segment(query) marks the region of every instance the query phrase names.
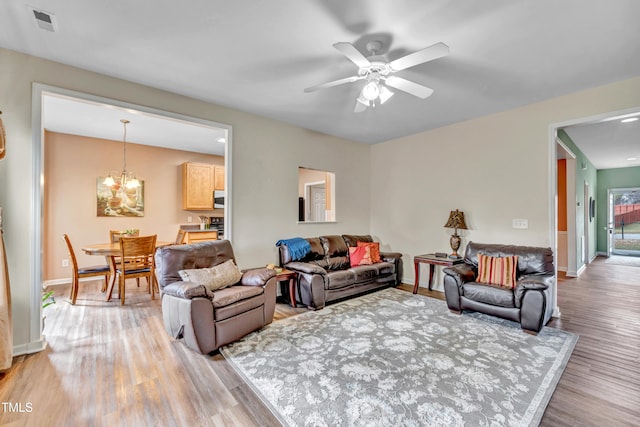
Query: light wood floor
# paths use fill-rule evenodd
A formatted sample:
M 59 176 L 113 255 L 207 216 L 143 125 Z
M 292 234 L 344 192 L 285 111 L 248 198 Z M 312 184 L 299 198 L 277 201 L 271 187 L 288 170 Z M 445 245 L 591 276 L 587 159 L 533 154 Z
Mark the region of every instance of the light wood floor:
M 168 337 L 163 328 L 159 300 L 151 301 L 143 286 L 138 290 L 133 282 L 127 286 L 127 306 L 121 307 L 118 301 L 105 303 L 96 282 L 81 285 L 77 306 L 66 303 L 68 289 L 58 289 L 57 303 L 45 309 L 47 349 L 40 353 L 14 358 L 14 367 L 0 379 L 0 402 L 31 404 L 32 412 L 12 413 L 0 409 L 0 425 L 24 426 L 127 425 L 169 425 L 190 426 L 201 425 L 264 426 L 279 425 L 273 416 L 219 354 L 203 357 Z M 552 321 L 550 325 L 580 334 L 579 340 L 542 421 L 542 426 L 639 426 L 640 420 L 640 268 L 607 264 L 597 259 L 579 279 L 562 279 L 559 283 L 559 298 L 563 318 Z M 279 304 L 275 316 L 280 319 L 306 311 Z M 420 289 L 420 293 L 442 299 L 443 294 Z M 410 290 L 412 286 L 402 285 L 401 289 Z

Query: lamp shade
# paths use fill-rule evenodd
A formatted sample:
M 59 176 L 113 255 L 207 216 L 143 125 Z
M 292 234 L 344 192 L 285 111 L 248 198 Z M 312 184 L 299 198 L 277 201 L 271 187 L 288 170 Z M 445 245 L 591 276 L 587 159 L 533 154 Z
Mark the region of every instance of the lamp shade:
M 456 209 L 455 211 L 451 211 L 448 219 L 444 227 L 446 228 L 463 229 L 467 229 L 467 227 L 464 218 L 464 213 Z

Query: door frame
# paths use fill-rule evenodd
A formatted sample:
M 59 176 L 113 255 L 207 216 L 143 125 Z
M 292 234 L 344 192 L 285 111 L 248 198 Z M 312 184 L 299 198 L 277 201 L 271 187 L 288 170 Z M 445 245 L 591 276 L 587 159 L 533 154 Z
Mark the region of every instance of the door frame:
M 609 257 L 612 255 L 617 255 L 626 256 L 623 254 L 613 254 L 614 247 L 615 235 L 615 222 L 614 193 L 618 192 L 633 191 L 640 191 L 640 187 L 630 187 L 628 188 L 609 188 L 607 191 L 607 200 L 608 204 L 607 213 L 607 229 L 608 233 L 607 238 L 607 256 Z
M 584 222 L 583 241 L 582 240 L 583 245 L 581 249 L 582 255 L 582 261 L 584 266 L 588 265 L 591 261 L 589 257 L 589 246 L 591 237 L 589 232 L 590 226 L 590 211 L 591 207 L 590 198 L 590 185 L 588 181 L 584 181 L 583 189 L 584 193 L 584 201 L 583 218 Z
M 33 214 L 30 219 L 31 231 L 29 238 L 32 263 L 29 272 L 31 282 L 29 340 L 26 348 L 14 355 L 37 352 L 43 350 L 45 346 L 42 330 L 42 261 L 44 206 L 44 130 L 42 121 L 43 117 L 43 99 L 45 95 L 61 96 L 138 111 L 197 124 L 225 129 L 227 134 L 227 140 L 225 146 L 225 186 L 226 190 L 225 227 L 225 238 L 230 240 L 232 232 L 232 205 L 231 201 L 232 189 L 232 126 L 230 125 L 122 101 L 40 83 L 34 82 L 32 86 L 31 120 L 33 159 L 33 173 L 31 199 Z
M 600 114 L 548 124 L 548 168 L 549 172 L 548 187 L 548 196 L 549 240 L 552 250 L 557 254 L 557 239 L 556 235 L 558 226 L 557 209 L 557 157 L 556 150 L 557 130 L 568 126 L 575 125 L 584 124 L 618 116 L 638 112 L 638 106 L 622 110 L 605 112 Z M 552 316 L 557 317 L 561 316 L 560 308 L 557 299 L 557 263 L 554 263 L 556 278 L 553 288 L 552 297 L 553 311 Z
M 315 220 L 310 222 L 309 219 L 311 212 L 311 187 L 317 187 L 321 185 L 325 188 L 325 198 L 326 196 L 326 181 L 316 181 L 314 182 L 309 182 L 304 184 L 305 208 L 306 222 L 319 223 L 326 222 L 326 212 L 325 215 L 325 221 L 319 221 Z
M 558 138 L 556 138 L 556 159 L 555 163 L 556 177 L 557 182 L 557 153 L 558 147 L 563 151 L 566 157 L 566 189 L 567 195 L 566 199 L 567 231 L 567 262 L 566 275 L 570 277 L 577 277 L 577 271 L 576 220 L 576 204 L 575 200 L 576 188 L 576 161 L 577 155 Z M 557 231 L 557 206 L 556 208 L 556 233 Z M 556 254 L 557 252 L 557 240 L 556 242 Z M 557 204 L 557 193 L 555 199 Z

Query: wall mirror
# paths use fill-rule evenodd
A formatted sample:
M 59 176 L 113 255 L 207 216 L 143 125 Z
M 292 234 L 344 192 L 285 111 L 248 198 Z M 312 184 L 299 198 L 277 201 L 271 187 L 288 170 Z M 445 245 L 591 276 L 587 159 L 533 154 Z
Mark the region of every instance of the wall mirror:
M 307 223 L 328 222 L 335 222 L 335 174 L 331 172 L 303 167 L 298 167 L 298 221 Z

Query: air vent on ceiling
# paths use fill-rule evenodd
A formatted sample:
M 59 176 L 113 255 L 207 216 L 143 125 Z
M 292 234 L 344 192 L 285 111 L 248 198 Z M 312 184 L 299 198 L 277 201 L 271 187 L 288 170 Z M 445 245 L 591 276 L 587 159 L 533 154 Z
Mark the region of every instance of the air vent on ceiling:
M 33 14 L 37 27 L 46 31 L 55 32 L 57 29 L 57 23 L 54 14 L 40 9 L 37 9 L 31 6 L 27 6 Z

